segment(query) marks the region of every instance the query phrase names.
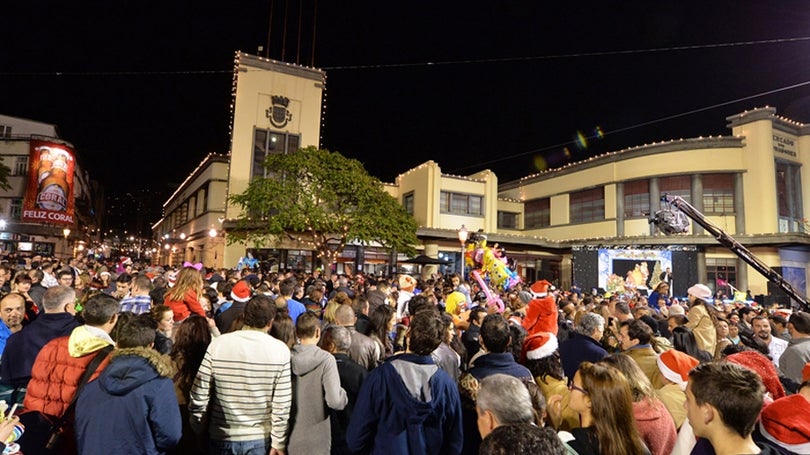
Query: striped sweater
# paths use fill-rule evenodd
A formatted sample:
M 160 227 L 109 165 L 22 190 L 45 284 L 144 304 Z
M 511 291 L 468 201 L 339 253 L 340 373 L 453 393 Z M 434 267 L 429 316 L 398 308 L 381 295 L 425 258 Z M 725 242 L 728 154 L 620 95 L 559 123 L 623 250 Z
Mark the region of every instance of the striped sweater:
M 292 399 L 290 360 L 290 351 L 284 343 L 270 336 L 264 331 L 245 329 L 212 339 L 191 389 L 189 408 L 192 427 L 198 434 L 207 423 L 211 439 L 225 441 L 271 440 L 272 447 L 281 450 L 285 450 Z

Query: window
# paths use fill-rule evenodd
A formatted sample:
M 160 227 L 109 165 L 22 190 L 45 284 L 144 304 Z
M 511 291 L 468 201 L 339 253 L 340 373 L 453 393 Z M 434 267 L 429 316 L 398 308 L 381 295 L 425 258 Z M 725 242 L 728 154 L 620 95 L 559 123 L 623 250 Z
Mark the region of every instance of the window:
M 446 213 L 481 216 L 483 215 L 483 197 L 481 196 L 442 191 L 440 195 L 440 212 Z
M 728 258 L 707 258 L 706 263 L 707 275 L 709 287 L 716 292 L 720 290 L 729 297 L 733 296 L 733 292 L 728 285 L 736 286 L 737 282 L 736 277 L 736 259 Z
M 18 156 L 15 160 L 13 175 L 18 176 L 23 176 L 27 174 L 28 170 L 28 156 Z
M 571 193 L 569 197 L 570 223 L 580 223 L 604 220 L 604 187 L 597 188 Z
M 12 133 L 12 127 L 9 125 L 0 125 L 0 137 L 3 137 L 10 138 Z
M 723 174 L 706 174 L 702 176 L 703 188 L 703 212 L 709 214 L 729 214 L 734 212 L 734 174 L 728 173 Z
M 23 199 L 12 199 L 10 207 L 10 213 L 9 215 L 11 219 L 19 220 L 21 216 L 23 203 Z
M 665 194 L 679 196 L 687 202 L 691 204 L 691 175 L 686 175 L 684 176 L 677 176 L 663 177 L 659 179 L 659 189 L 662 196 Z
M 403 196 L 403 206 L 405 210 L 409 215 L 413 215 L 414 213 L 414 192 L 409 192 Z
M 291 153 L 297 151 L 300 146 L 300 135 L 295 135 L 271 131 L 267 130 L 257 129 L 254 135 L 254 146 L 252 174 L 253 178 L 260 177 L 267 177 L 269 173 L 264 169 L 263 164 L 267 155 L 278 153 Z
M 639 217 L 647 217 L 651 212 L 650 207 L 649 180 L 645 179 L 633 181 L 623 183 L 624 205 L 624 216 L 628 218 Z
M 503 229 L 518 229 L 518 223 L 519 213 L 500 211 L 498 211 L 497 227 Z
M 524 202 L 524 229 L 535 229 L 550 226 L 550 198 L 541 198 Z
M 799 231 L 805 227 L 801 221 L 803 217 L 801 191 L 800 166 L 790 163 L 776 161 L 776 184 L 779 232 L 794 232 Z

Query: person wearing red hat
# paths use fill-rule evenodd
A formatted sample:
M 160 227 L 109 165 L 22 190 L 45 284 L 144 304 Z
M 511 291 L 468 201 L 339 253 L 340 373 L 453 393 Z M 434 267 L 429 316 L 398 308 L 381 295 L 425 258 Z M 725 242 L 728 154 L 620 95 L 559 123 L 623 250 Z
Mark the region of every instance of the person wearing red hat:
M 755 441 L 775 446 L 784 453 L 797 454 L 806 454 L 810 453 L 810 413 L 810 362 L 804 368 L 803 381 L 800 386 L 798 393 L 778 399 L 764 409 L 761 414 L 759 423 L 753 435 Z
M 686 419 L 686 411 L 684 404 L 686 400 L 686 396 L 684 392 L 688 381 L 688 373 L 699 364 L 698 360 L 680 351 L 673 349 L 661 353 L 656 361 L 661 374 L 659 378 L 664 385 L 656 391 L 656 395 L 663 403 L 672 416 L 675 425 L 679 430 Z
M 557 321 L 558 313 L 554 296 L 550 292 L 554 288 L 547 280 L 541 280 L 534 283 L 530 288 L 534 298 L 529 303 L 526 309 L 526 314 L 522 322 L 523 328 L 527 330 L 528 336 L 541 332 L 547 332 L 552 333 L 556 336 L 558 329 Z

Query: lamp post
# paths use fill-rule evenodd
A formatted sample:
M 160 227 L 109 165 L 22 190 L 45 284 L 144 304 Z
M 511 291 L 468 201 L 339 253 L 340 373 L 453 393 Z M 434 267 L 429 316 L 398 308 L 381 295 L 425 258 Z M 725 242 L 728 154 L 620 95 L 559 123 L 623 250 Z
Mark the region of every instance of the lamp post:
M 468 236 L 468 231 L 462 223 L 461 229 L 460 227 L 457 232 L 458 236 L 461 246 L 461 250 L 460 265 L 459 269 L 461 273 L 461 279 L 464 280 L 465 268 L 465 257 L 464 259 L 465 251 L 465 244 L 467 240 Z

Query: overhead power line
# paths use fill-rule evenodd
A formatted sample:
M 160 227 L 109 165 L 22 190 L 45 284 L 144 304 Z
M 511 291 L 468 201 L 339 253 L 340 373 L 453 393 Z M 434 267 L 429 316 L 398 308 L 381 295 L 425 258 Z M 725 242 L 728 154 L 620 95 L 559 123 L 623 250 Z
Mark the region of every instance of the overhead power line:
M 621 50 L 613 50 L 532 56 L 450 60 L 430 62 L 406 62 L 386 64 L 342 65 L 327 66 L 320 69 L 330 71 L 336 71 L 366 69 L 381 69 L 457 65 L 472 64 L 503 63 L 548 60 L 638 54 L 670 52 L 677 51 L 735 47 L 770 44 L 792 43 L 810 41 L 810 36 L 798 37 L 743 41 L 722 43 L 689 45 Z M 218 74 L 232 74 L 233 69 L 221 70 L 192 70 L 170 71 L 89 71 L 67 72 L 54 71 L 40 72 L 0 72 L 0 76 L 123 76 L 146 75 L 195 75 Z
M 601 135 L 606 136 L 679 118 L 710 110 L 748 100 L 801 87 L 810 85 L 810 81 L 802 82 L 778 88 L 731 100 L 696 109 L 651 120 L 612 130 L 603 130 Z M 468 169 L 475 168 L 512 159 L 556 149 L 576 144 L 576 140 L 559 143 L 528 151 L 505 156 L 484 162 L 478 162 L 472 165 L 454 169 L 450 173 L 457 173 Z M 596 136 L 591 136 L 587 138 L 592 140 Z

